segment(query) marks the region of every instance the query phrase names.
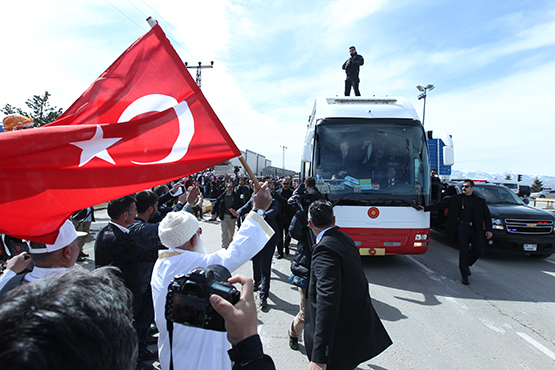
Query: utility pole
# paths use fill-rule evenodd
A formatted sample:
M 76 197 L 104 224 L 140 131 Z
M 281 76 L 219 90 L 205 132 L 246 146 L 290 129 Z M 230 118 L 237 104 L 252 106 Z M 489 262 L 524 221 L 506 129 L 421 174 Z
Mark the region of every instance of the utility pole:
M 288 149 L 286 146 L 281 146 L 279 147 L 283 149 L 282 162 L 282 169 L 285 170 L 284 162 L 285 154 L 285 150 Z
M 197 69 L 196 74 L 196 82 L 200 89 L 201 87 L 201 69 L 204 68 L 213 68 L 214 60 L 213 62 L 212 60 L 210 65 L 202 65 L 201 62 L 198 62 L 198 66 L 188 66 L 188 64 L 189 63 L 185 62 L 185 66 L 189 69 Z

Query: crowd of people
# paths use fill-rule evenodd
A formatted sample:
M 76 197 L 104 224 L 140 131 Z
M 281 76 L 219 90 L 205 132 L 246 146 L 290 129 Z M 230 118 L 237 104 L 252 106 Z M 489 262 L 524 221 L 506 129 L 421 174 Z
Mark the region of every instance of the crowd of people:
M 80 226 L 94 217 L 92 209 L 78 212 L 62 226 L 54 245 L 30 242 L 30 248 L 7 261 L 6 269 L 0 277 L 0 327 L 6 328 L 12 346 L 29 342 L 33 356 L 0 353 L 0 360 L 8 368 L 54 368 L 58 362 L 66 362 L 57 368 L 143 368 L 145 361 L 158 358 L 162 369 L 275 369 L 272 359 L 264 353 L 256 330 L 257 310 L 253 292 L 259 291 L 258 306 L 267 311 L 272 258 L 282 258 L 290 253 L 291 237 L 297 241 L 289 281 L 298 287 L 300 293 L 299 312 L 288 327 L 290 349 L 299 350 L 298 339 L 303 331 L 310 369 L 341 369 L 352 368 L 383 351 L 392 343 L 372 307 L 358 251 L 351 239 L 334 226 L 333 206 L 320 194 L 312 177 L 299 184 L 289 177 L 278 179 L 260 178 L 262 185 L 259 189 L 245 176 L 218 177 L 206 172 L 110 201 L 106 207 L 110 221 L 96 236 L 94 254 L 96 270 L 90 273 L 75 266 L 76 260 L 88 257 L 79 245 L 90 229 L 90 225 Z M 210 306 L 224 317 L 227 333 L 174 322 L 169 317 L 168 288 L 177 274 L 218 265 L 232 272 L 252 260 L 253 280 L 241 275 L 232 277 L 229 282 L 242 284 L 240 300 L 233 305 L 225 299 L 214 294 L 209 297 Z M 221 248 L 209 255 L 204 248 L 199 220 L 212 221 L 221 220 Z M 99 357 L 86 366 L 82 366 L 78 357 L 63 358 L 64 350 L 57 348 L 71 339 L 73 351 Z M 79 320 L 80 315 L 86 316 L 82 325 L 63 324 L 59 339 L 53 327 L 63 320 Z M 154 326 L 159 331 L 157 354 L 148 350 L 154 339 L 151 331 Z M 100 309 L 105 322 L 84 328 Z M 203 214 L 203 198 L 210 199 L 211 210 L 207 220 Z M 88 302 L 96 291 L 102 292 L 100 302 Z M 104 337 L 105 344 L 91 346 L 90 341 Z M 87 312 L 80 314 L 74 307 L 86 307 Z M 354 315 L 359 318 L 356 325 L 348 318 Z M 41 320 L 45 316 L 54 316 L 56 320 Z M 38 330 L 22 330 L 26 324 Z M 41 360 L 31 365 L 34 355 Z M 29 310 L 28 315 L 14 311 Z M 96 365 L 104 360 L 105 366 Z

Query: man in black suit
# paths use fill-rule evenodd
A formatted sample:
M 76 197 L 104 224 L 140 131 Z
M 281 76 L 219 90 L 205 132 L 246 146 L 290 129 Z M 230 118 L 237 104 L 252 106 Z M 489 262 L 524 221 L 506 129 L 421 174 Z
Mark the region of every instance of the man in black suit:
M 331 202 L 324 200 L 316 200 L 309 208 L 309 226 L 316 236 L 316 245 L 313 249 L 305 321 L 305 343 L 308 357 L 311 362 L 309 369 L 354 369 L 360 363 L 372 358 L 382 352 L 392 343 L 390 338 L 373 308 L 368 289 L 368 282 L 362 268 L 361 259 L 357 248 L 351 238 L 336 227 Z
M 359 160 L 356 157 L 355 153 L 349 150 L 350 147 L 347 141 L 340 142 L 340 156 L 339 161 L 334 174 L 332 176 L 333 179 L 343 179 L 347 176 L 353 176 L 357 169 Z
M 157 244 L 151 245 L 147 243 L 137 244 L 131 235 L 128 227 L 133 224 L 137 211 L 135 198 L 131 196 L 126 196 L 109 202 L 107 212 L 111 220 L 98 234 L 95 244 L 95 263 L 96 267 L 111 265 L 117 267 L 121 270 L 121 277 L 125 285 L 133 293 L 133 307 L 131 307 L 135 318 L 140 314 L 142 303 L 142 294 L 139 270 L 139 262 L 156 262 L 158 255 L 158 248 Z M 157 357 L 153 353 L 146 348 L 140 347 L 139 360 L 144 360 Z
M 455 240 L 455 236 L 458 240 L 460 252 L 459 257 L 459 267 L 463 284 L 469 285 L 468 277 L 471 275 L 470 268 L 485 251 L 485 241 L 484 234 L 488 240 L 493 236 L 492 229 L 492 224 L 490 212 L 485 199 L 473 193 L 474 187 L 474 182 L 468 179 L 464 181 L 462 188 L 463 193 L 446 198 L 441 202 L 437 204 L 424 207 L 421 206 L 421 210 L 430 211 L 439 211 L 448 208 L 449 211 L 447 216 L 445 236 L 449 240 Z M 470 242 L 473 246 L 470 250 Z

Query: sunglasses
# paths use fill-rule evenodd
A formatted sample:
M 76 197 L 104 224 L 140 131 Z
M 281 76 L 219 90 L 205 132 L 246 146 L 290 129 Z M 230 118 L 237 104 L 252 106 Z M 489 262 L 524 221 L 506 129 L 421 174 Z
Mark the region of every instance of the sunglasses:
M 469 188 L 472 186 L 468 185 L 463 185 L 462 188 Z

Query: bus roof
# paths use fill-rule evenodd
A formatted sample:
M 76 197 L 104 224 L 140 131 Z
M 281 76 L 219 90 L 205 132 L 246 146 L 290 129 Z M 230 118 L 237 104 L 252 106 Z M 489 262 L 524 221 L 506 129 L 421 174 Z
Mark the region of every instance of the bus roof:
M 313 118 L 317 120 L 325 118 L 384 118 L 404 118 L 420 120 L 412 104 L 406 98 L 400 97 L 374 97 L 370 98 L 354 97 L 333 97 L 331 98 L 318 98 L 316 99 L 311 119 Z

